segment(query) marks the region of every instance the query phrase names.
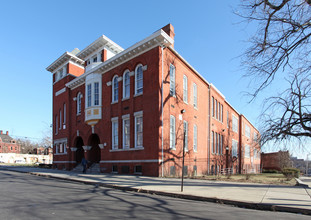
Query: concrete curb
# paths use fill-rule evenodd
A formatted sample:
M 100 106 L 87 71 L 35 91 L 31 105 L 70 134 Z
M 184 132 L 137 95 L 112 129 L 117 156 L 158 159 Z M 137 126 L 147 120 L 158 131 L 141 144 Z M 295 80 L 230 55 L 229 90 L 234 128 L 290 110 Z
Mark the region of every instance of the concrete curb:
M 294 213 L 298 214 L 311 215 L 311 210 L 307 209 L 290 207 L 286 206 L 275 205 L 263 203 L 258 203 L 244 202 L 232 200 L 207 197 L 196 196 L 187 194 L 182 194 L 166 192 L 160 191 L 148 190 L 130 187 L 126 187 L 112 184 L 108 184 L 97 181 L 89 181 L 70 178 L 66 178 L 52 175 L 48 174 L 32 172 L 24 171 L 26 172 L 16 170 L 4 169 L 7 170 L 22 173 L 27 173 L 33 175 L 56 179 L 73 182 L 104 187 L 109 188 L 125 191 L 129 191 L 154 195 L 165 196 L 175 198 L 191 200 L 197 201 L 217 203 L 220 204 L 230 205 L 241 208 L 253 209 L 257 210 L 272 211 L 285 212 Z
M 295 178 L 296 182 L 297 187 L 298 186 L 301 186 L 306 188 L 310 188 L 308 184 L 303 183 L 303 181 L 299 180 L 301 179 Z

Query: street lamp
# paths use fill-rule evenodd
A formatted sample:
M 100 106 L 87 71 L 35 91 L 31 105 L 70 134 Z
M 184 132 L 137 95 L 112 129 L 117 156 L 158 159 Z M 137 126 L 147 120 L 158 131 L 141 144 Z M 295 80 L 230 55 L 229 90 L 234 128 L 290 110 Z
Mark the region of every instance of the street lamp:
M 181 188 L 181 192 L 183 192 L 183 188 L 184 172 L 184 162 L 185 146 L 185 138 L 186 130 L 184 127 L 183 142 L 183 150 L 182 154 L 183 152 L 182 157 L 182 177 Z M 181 115 L 182 114 L 186 112 L 185 109 L 182 109 L 181 111 Z

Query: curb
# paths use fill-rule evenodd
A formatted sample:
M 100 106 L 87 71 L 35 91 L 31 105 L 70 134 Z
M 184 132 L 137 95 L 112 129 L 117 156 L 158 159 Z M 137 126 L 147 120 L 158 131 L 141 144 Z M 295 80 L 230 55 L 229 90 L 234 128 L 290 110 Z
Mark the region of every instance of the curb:
M 306 188 L 310 188 L 308 184 L 303 183 L 303 181 L 299 180 L 301 179 L 295 178 L 296 182 L 297 187 L 298 186 L 301 186 Z
M 195 201 L 210 202 L 215 203 L 235 206 L 235 207 L 251 209 L 267 211 L 273 211 L 294 213 L 298 214 L 311 215 L 311 210 L 309 209 L 297 208 L 285 206 L 275 205 L 262 203 L 258 203 L 244 202 L 232 200 L 215 198 L 211 197 L 205 197 L 197 196 L 186 194 L 180 194 L 160 191 L 141 189 L 131 187 L 127 187 L 110 184 L 100 182 L 96 181 L 90 181 L 68 178 L 60 177 L 48 174 L 24 171 L 5 169 L 6 170 L 22 173 L 27 173 L 33 175 L 62 180 L 67 181 L 85 184 L 88 185 L 92 185 L 104 187 L 114 189 L 125 191 L 130 191 L 140 193 L 170 197 L 175 198 L 191 200 Z M 297 183 L 299 182 L 300 186 L 306 185 L 300 180 L 296 179 Z

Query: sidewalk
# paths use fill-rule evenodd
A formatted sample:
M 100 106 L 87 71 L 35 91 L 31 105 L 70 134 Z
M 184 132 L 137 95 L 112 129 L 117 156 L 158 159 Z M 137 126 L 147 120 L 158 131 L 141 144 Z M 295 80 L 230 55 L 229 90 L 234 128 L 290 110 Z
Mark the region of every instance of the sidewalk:
M 306 187 L 296 186 L 289 186 L 271 185 L 244 183 L 240 183 L 213 181 L 186 179 L 185 178 L 183 192 L 180 191 L 181 187 L 181 179 L 123 175 L 101 174 L 82 174 L 74 172 L 50 169 L 23 167 L 18 167 L 0 166 L 0 170 L 8 170 L 27 173 L 83 183 L 97 185 L 131 191 L 141 192 L 187 199 L 228 204 L 240 207 L 264 210 L 283 211 L 287 212 L 300 213 L 311 215 L 311 189 Z

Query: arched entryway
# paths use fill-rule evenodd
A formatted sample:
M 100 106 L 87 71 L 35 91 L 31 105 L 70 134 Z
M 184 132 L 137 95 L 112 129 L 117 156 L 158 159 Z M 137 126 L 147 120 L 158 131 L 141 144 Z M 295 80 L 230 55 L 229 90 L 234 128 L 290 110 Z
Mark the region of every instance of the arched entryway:
M 77 149 L 76 150 L 76 164 L 77 164 L 81 163 L 82 159 L 83 157 L 84 159 L 84 150 L 83 148 L 84 144 L 83 140 L 79 135 L 75 140 L 74 145 Z
M 92 134 L 89 139 L 88 141 L 88 145 L 92 147 L 91 148 L 89 152 L 88 160 L 92 163 L 99 163 L 101 159 L 100 146 L 99 148 L 100 140 L 97 134 Z

